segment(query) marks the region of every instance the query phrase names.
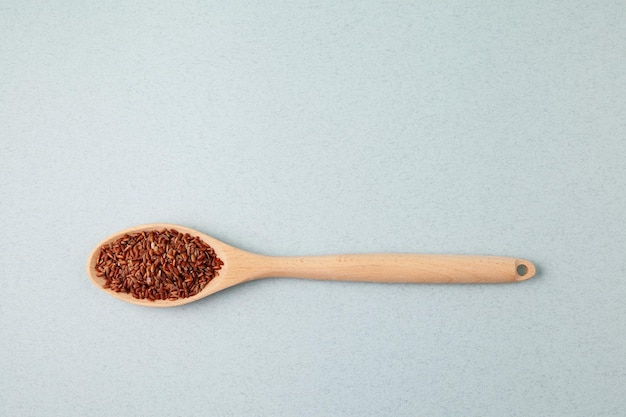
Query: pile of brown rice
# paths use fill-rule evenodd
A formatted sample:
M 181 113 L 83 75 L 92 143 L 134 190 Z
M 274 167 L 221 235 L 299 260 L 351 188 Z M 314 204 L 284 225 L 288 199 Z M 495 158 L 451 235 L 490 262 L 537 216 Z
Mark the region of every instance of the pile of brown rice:
M 165 229 L 158 231 L 147 231 L 125 235 L 101 248 L 96 266 L 97 275 L 105 280 L 104 288 L 117 292 L 129 293 L 137 299 L 160 300 L 173 300 L 190 297 L 197 294 L 217 275 L 223 263 L 216 255 L 214 249 L 197 237 L 181 233 L 174 229 Z

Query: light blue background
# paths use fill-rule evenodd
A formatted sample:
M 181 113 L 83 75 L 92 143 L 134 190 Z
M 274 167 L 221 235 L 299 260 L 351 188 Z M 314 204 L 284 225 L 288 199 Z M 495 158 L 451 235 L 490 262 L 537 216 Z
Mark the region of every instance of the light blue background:
M 0 283 L 0 414 L 6 416 L 418 416 L 617 416 L 626 410 L 626 208 L 626 4 L 618 1 L 580 1 L 246 2 L 29 2 L 5 1 L 0 8 Z M 95 289 L 84 272 L 87 254 L 102 238 L 128 226 L 161 221 L 188 225 L 245 249 L 270 255 L 294 255 L 371 252 L 464 253 L 517 256 L 534 260 L 540 271 L 535 279 L 515 285 L 440 286 L 318 282 L 291 279 L 254 282 L 177 309 L 149 309 L 123 303 Z

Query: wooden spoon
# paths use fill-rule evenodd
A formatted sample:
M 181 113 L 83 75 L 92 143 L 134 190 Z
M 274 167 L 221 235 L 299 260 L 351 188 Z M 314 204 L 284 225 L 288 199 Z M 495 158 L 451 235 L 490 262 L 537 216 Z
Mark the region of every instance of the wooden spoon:
M 277 257 L 260 255 L 233 247 L 205 234 L 183 226 L 168 224 L 150 224 L 125 229 L 103 240 L 91 253 L 88 260 L 87 271 L 90 278 L 96 286 L 108 294 L 125 301 L 143 306 L 158 307 L 169 307 L 183 305 L 200 299 L 232 286 L 257 279 L 272 277 L 294 277 L 324 280 L 376 282 L 385 283 L 500 283 L 522 281 L 533 277 L 536 271 L 534 265 L 527 260 L 510 257 L 460 255 L 379 254 L 349 254 L 341 255 Z M 198 237 L 213 248 L 216 254 L 224 263 L 217 277 L 213 278 L 199 294 L 186 298 L 180 298 L 172 301 L 137 299 L 126 293 L 120 293 L 104 288 L 104 278 L 98 277 L 95 270 L 100 250 L 103 246 L 127 234 L 164 229 L 172 229 Z

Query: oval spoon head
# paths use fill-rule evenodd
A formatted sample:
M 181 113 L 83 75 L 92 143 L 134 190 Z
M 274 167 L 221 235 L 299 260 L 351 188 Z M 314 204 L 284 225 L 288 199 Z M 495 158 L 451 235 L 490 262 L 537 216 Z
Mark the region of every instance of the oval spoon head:
M 127 302 L 139 305 L 153 307 L 172 307 L 190 303 L 227 288 L 252 279 L 236 269 L 236 265 L 242 264 L 237 261 L 251 254 L 226 244 L 208 235 L 186 227 L 172 224 L 147 224 L 126 229 L 107 237 L 95 247 L 89 256 L 87 266 L 88 275 L 92 282 L 100 289 L 110 295 Z M 151 231 L 160 231 L 164 229 L 174 229 L 183 234 L 187 233 L 193 237 L 198 237 L 204 242 L 213 248 L 217 257 L 222 260 L 223 264 L 213 279 L 197 294 L 186 298 L 179 298 L 175 300 L 152 300 L 134 298 L 130 293 L 118 292 L 105 288 L 105 279 L 97 275 L 96 266 L 102 247 L 120 238 L 126 234 L 132 234 Z

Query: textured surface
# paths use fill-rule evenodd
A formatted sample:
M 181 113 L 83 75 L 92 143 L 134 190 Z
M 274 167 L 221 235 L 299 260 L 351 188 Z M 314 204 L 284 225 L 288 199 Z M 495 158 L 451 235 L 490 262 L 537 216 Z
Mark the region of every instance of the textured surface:
M 263 6 L 245 2 L 155 2 L 141 6 L 120 2 L 4 2 L 0 10 L 0 222 L 4 238 L 0 242 L 0 414 L 8 416 L 264 415 L 427 416 L 616 416 L 626 408 L 626 260 L 626 140 L 626 9 L 623 2 L 451 2 L 270 2 Z M 84 271 L 87 254 L 102 238 L 127 226 L 166 221 L 191 226 L 241 248 L 275 256 L 380 251 L 508 255 L 527 258 L 538 264 L 539 276 L 522 284 L 487 286 L 389 285 L 272 280 L 247 284 L 180 308 L 160 310 L 127 305 L 93 288 Z

